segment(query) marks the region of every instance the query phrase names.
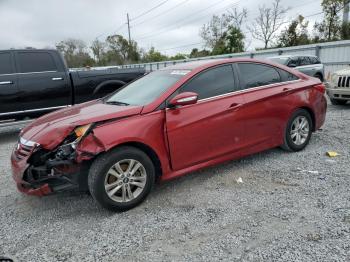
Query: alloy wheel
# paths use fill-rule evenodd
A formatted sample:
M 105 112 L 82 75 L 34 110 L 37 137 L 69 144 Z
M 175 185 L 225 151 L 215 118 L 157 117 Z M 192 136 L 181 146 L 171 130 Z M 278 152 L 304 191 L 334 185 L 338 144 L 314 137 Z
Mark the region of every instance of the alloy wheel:
M 121 203 L 125 203 L 131 201 L 139 196 L 142 192 L 145 187 L 147 178 L 146 170 L 142 164 L 138 161 L 134 159 L 126 159 L 118 162 L 111 167 L 105 176 L 105 180 L 104 185 L 106 194 L 114 201 Z
M 299 116 L 295 118 L 291 126 L 290 135 L 291 139 L 294 144 L 299 146 L 304 144 L 306 142 L 309 135 L 310 129 L 310 125 L 308 119 L 304 116 Z

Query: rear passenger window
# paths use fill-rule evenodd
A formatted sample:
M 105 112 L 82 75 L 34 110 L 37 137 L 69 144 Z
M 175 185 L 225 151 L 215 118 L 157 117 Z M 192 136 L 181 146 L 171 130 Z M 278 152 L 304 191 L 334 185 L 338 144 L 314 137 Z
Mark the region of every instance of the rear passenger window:
M 298 80 L 299 78 L 291 73 L 288 72 L 284 70 L 280 69 L 279 71 L 281 76 L 281 80 L 282 82 L 291 81 Z
M 0 53 L 0 74 L 9 74 L 14 73 L 13 67 L 12 65 L 11 54 L 9 53 Z
M 320 64 L 320 62 L 318 58 L 316 57 L 310 57 L 311 64 Z
M 281 82 L 281 78 L 277 70 L 273 67 L 260 64 L 246 63 L 239 63 L 238 65 L 240 73 L 240 76 L 244 83 L 244 89 L 272 84 L 276 83 Z
M 200 99 L 210 98 L 211 97 L 228 93 L 234 91 L 234 79 L 233 70 L 231 65 L 222 66 L 207 70 L 196 77 L 188 83 L 181 87 L 180 92 L 194 92 L 198 94 Z
M 23 73 L 35 72 L 52 71 L 57 71 L 57 68 L 55 62 L 53 58 L 49 53 L 41 52 L 20 52 L 22 53 L 18 53 L 18 63 L 20 68 L 20 72 Z
M 311 63 L 309 57 L 300 57 L 300 66 L 304 66 L 312 64 Z

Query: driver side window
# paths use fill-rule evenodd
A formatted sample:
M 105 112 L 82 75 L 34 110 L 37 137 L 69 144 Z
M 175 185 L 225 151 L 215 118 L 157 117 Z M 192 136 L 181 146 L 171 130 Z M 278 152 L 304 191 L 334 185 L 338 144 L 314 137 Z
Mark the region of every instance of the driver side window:
M 209 69 L 201 73 L 189 82 L 182 86 L 179 93 L 186 92 L 194 92 L 199 95 L 199 99 L 203 99 L 212 97 L 228 93 L 235 91 L 235 85 L 234 80 L 233 69 L 231 65 L 225 65 Z

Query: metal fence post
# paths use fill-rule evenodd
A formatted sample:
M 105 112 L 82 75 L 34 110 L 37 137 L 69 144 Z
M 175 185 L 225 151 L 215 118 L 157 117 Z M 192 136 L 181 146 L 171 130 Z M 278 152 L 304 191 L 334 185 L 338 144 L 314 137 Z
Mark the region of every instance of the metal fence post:
M 320 51 L 321 47 L 317 45 L 315 48 L 315 54 L 319 59 L 320 57 Z

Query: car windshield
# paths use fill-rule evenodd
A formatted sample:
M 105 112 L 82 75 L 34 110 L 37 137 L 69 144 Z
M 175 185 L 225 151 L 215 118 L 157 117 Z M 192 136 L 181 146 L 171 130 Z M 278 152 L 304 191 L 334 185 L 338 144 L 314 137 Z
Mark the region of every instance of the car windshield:
M 270 58 L 268 59 L 276 63 L 284 65 L 288 65 L 287 64 L 290 58 L 286 57 L 272 57 L 274 58 Z
M 110 96 L 105 102 L 108 104 L 127 105 L 146 105 L 152 102 L 162 94 L 185 75 L 191 71 L 187 70 L 159 70 L 151 73 L 131 83 L 124 88 Z

